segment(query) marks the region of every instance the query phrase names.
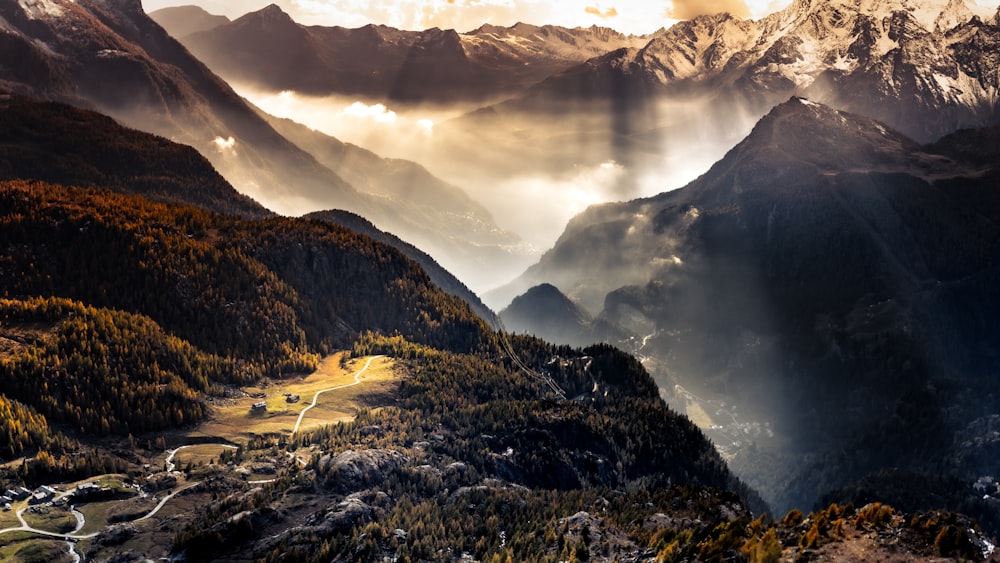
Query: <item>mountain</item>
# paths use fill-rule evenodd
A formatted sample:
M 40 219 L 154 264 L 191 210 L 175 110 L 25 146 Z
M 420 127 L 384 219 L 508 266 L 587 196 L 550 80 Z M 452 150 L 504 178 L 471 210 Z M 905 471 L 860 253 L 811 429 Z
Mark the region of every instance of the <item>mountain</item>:
M 588 313 L 574 303 L 551 284 L 540 284 L 514 299 L 510 305 L 498 314 L 506 330 L 516 333 L 526 332 L 550 342 L 578 346 L 584 346 L 599 342 L 618 342 L 626 338 L 625 332 L 609 323 L 596 320 Z
M 536 87 L 517 104 L 527 106 L 565 99 L 620 99 L 623 104 L 654 105 L 657 97 L 718 97 L 718 104 L 748 107 L 752 111 L 764 111 L 779 100 L 795 94 L 878 119 L 919 140 L 929 141 L 962 127 L 982 127 L 998 120 L 997 76 L 990 70 L 996 67 L 1000 27 L 973 14 L 962 0 L 938 0 L 918 3 L 907 0 L 843 1 L 797 0 L 786 8 L 759 21 L 741 20 L 725 13 L 680 22 L 639 49 L 623 49 L 554 75 Z
M 262 113 L 275 130 L 316 157 L 321 164 L 333 170 L 355 187 L 382 200 L 393 202 L 401 217 L 395 222 L 380 221 L 392 227 L 393 234 L 418 244 L 422 250 L 438 258 L 449 270 L 474 287 L 492 287 L 497 277 L 512 269 L 523 268 L 529 259 L 521 249 L 519 235 L 498 227 L 491 213 L 460 188 L 438 178 L 421 165 L 408 160 L 383 158 L 365 149 L 337 139 L 290 120 L 276 118 Z
M 920 142 L 929 142 L 961 128 L 983 128 L 997 123 L 1000 85 L 995 73 L 1000 32 L 996 16 L 985 21 L 970 13 L 961 0 L 797 1 L 759 21 L 742 20 L 725 13 L 695 17 L 654 35 L 643 47 L 623 47 L 558 72 L 520 94 L 437 126 L 435 132 L 454 131 L 459 139 L 438 149 L 477 170 L 491 167 L 495 158 L 518 158 L 518 172 L 571 178 L 578 169 L 612 161 L 628 171 L 614 187 L 614 200 L 634 199 L 684 185 L 697 177 L 749 133 L 754 124 L 775 105 L 795 95 L 878 120 Z
M 300 25 L 274 4 L 246 15 L 230 23 L 192 34 L 178 22 L 164 21 L 164 26 L 197 56 L 227 80 L 275 91 L 292 90 L 309 94 L 359 96 L 382 100 L 437 103 L 494 100 L 521 90 L 559 70 L 624 45 L 641 45 L 646 38 L 628 36 L 600 27 L 568 29 L 555 26 L 534 26 L 521 23 L 508 28 L 486 25 L 467 33 L 435 28 L 417 32 L 372 25 L 356 29 Z
M 606 345 L 579 350 L 493 333 L 463 302 L 440 291 L 417 265 L 390 247 L 329 222 L 292 218 L 245 219 L 93 188 L 69 188 L 28 181 L 0 182 L 0 288 L 0 367 L 3 457 L 30 457 L 14 469 L 0 468 L 5 485 L 68 482 L 127 472 L 145 489 L 183 493 L 191 507 L 172 516 L 171 529 L 138 527 L 134 508 L 146 504 L 127 491 L 104 492 L 112 514 L 96 514 L 79 502 L 94 533 L 75 546 L 91 560 L 126 554 L 182 554 L 186 559 L 268 558 L 279 545 L 296 545 L 299 555 L 397 550 L 397 546 L 366 546 L 362 532 L 374 525 L 408 528 L 412 540 L 395 539 L 416 555 L 452 548 L 476 551 L 478 527 L 453 516 L 478 498 L 484 521 L 496 516 L 510 535 L 512 558 L 565 547 L 545 535 L 551 509 L 573 516 L 604 497 L 610 515 L 638 503 L 656 513 L 699 517 L 699 539 L 674 546 L 692 553 L 722 539 L 712 530 L 725 522 L 750 520 L 749 506 L 764 509 L 754 494 L 733 477 L 709 441 L 690 421 L 666 407 L 649 375 L 635 359 Z M 273 430 L 258 435 L 251 414 L 235 414 L 243 426 L 233 434 L 220 434 L 217 417 L 232 417 L 232 405 L 255 391 L 272 395 L 316 369 L 319 356 L 347 347 L 360 357 L 391 356 L 380 377 L 393 377 L 371 398 L 382 406 L 357 412 L 357 421 L 289 435 L 287 411 L 262 415 Z M 228 451 L 223 459 L 160 472 L 150 466 L 168 455 L 150 444 L 189 437 Z M 610 519 L 622 553 L 657 548 L 652 539 Z M 414 517 L 426 523 L 452 522 L 448 535 L 424 537 Z M 240 478 L 236 468 L 270 474 L 266 489 Z M 368 515 L 359 520 L 337 513 L 346 501 Z M 578 401 L 553 398 L 550 384 L 581 397 Z M 302 518 L 278 516 L 287 499 Z M 518 517 L 502 513 L 513 491 Z M 497 545 L 480 545 L 483 554 L 508 548 L 502 538 Z M 445 503 L 419 517 L 410 508 Z M 384 489 L 378 503 L 364 492 L 372 487 Z M 658 529 L 679 530 L 679 524 L 652 521 Z
M 155 201 L 190 204 L 212 211 L 259 218 L 274 215 L 249 198 L 239 193 L 193 148 L 171 142 L 166 139 L 124 127 L 105 115 L 59 103 L 43 102 L 9 94 L 0 96 L 0 180 L 31 179 L 66 185 L 110 188 L 123 193 L 139 194 Z
M 368 221 L 359 216 L 345 211 L 330 210 L 307 214 L 303 218 L 317 220 L 335 224 L 392 247 L 419 265 L 427 274 L 433 283 L 444 291 L 465 301 L 479 317 L 487 321 L 491 326 L 495 326 L 496 315 L 482 302 L 478 296 L 456 277 L 437 263 L 430 255 L 393 235 L 379 230 Z
M 659 383 L 678 404 L 705 415 L 701 421 L 744 478 L 758 487 L 775 507 L 807 506 L 822 493 L 884 466 L 934 472 L 951 449 L 953 433 L 997 408 L 988 390 L 998 366 L 997 277 L 1000 201 L 996 196 L 997 164 L 962 156 L 957 141 L 949 155 L 937 147 L 924 147 L 881 123 L 796 97 L 772 109 L 744 140 L 700 178 L 681 189 L 630 202 L 595 206 L 574 219 L 554 247 L 507 290 L 510 295 L 545 281 L 562 287 L 593 314 L 631 330 L 637 339 L 633 351 L 644 356 Z
M 348 203 L 358 197 L 348 184 L 278 134 L 261 119 L 225 84 L 146 16 L 138 2 L 73 2 L 57 0 L 25 5 L 9 0 L 0 3 L 0 15 L 5 21 L 3 64 L 9 70 L 0 86 L 17 93 L 96 109 L 130 126 L 152 132 L 197 148 L 238 190 L 279 211 L 288 211 L 281 205 L 288 197 L 311 198 Z
M 420 194 L 396 192 L 394 198 L 357 189 L 316 158 L 277 132 L 264 117 L 143 13 L 138 1 L 111 2 L 54 0 L 36 5 L 4 0 L 0 3 L 0 15 L 6 23 L 0 62 L 9 70 L 0 81 L 0 87 L 12 92 L 98 110 L 127 125 L 192 146 L 201 152 L 235 188 L 281 214 L 294 214 L 338 207 L 364 216 L 380 227 L 423 247 L 438 249 L 459 248 L 465 255 L 474 252 L 469 246 L 492 248 L 509 244 L 511 238 L 466 197 L 451 197 L 449 212 L 441 212 L 422 201 Z M 452 219 L 457 216 L 477 216 L 479 230 L 471 246 L 466 225 Z M 378 179 L 382 188 L 390 182 L 405 183 L 409 179 L 405 173 L 391 179 L 384 173 L 372 171 L 368 176 Z M 450 266 L 462 266 L 462 257 L 437 256 Z M 461 191 L 450 187 L 452 195 Z M 355 166 L 353 175 L 362 174 Z
M 163 8 L 149 13 L 149 17 L 161 26 L 169 31 L 172 36 L 181 37 L 195 33 L 210 30 L 221 25 L 227 24 L 232 21 L 224 16 L 212 14 L 200 7 L 193 6 L 179 6 Z

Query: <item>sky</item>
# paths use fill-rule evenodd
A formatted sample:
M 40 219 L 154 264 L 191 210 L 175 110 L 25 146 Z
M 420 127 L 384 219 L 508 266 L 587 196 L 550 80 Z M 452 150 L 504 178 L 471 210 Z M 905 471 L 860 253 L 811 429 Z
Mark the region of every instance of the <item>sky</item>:
M 703 14 L 727 11 L 736 15 L 757 19 L 788 5 L 790 0 L 248 0 L 142 0 L 147 13 L 168 6 L 195 4 L 214 14 L 226 15 L 232 19 L 276 2 L 298 22 L 307 25 L 358 27 L 372 23 L 383 24 L 402 29 L 421 30 L 433 27 L 470 31 L 485 23 L 511 25 L 520 21 L 533 24 L 553 24 L 569 27 L 599 25 L 613 28 L 621 32 L 637 34 L 651 33 L 662 27 L 668 27 L 677 21 Z M 998 0 L 966 0 L 971 8 L 976 3 L 982 11 L 991 12 L 997 8 Z
M 624 33 L 644 34 L 703 13 L 727 11 L 745 17 L 759 18 L 788 4 L 790 0 L 626 0 L 307 0 L 143 0 L 143 7 L 149 12 L 168 6 L 189 4 L 199 5 L 214 14 L 221 14 L 233 18 L 275 3 L 291 15 L 295 21 L 308 25 L 359 27 L 371 23 L 384 24 L 403 29 L 420 30 L 432 27 L 470 31 L 485 23 L 511 25 L 520 21 L 533 24 L 554 24 L 569 27 L 599 25 L 613 28 Z

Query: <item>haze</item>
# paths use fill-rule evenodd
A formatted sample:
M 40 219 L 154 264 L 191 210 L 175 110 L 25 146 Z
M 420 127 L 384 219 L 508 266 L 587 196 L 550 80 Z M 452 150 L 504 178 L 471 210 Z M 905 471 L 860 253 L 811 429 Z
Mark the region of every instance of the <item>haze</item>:
M 584 130 L 607 131 L 608 115 L 556 117 L 545 123 L 535 115 L 529 124 L 514 116 L 505 116 L 501 126 L 476 124 L 464 116 L 476 106 L 396 107 L 344 97 L 311 97 L 288 91 L 275 93 L 234 85 L 239 93 L 272 115 L 292 119 L 341 140 L 359 145 L 386 157 L 401 158 L 421 163 L 437 176 L 461 188 L 491 211 L 498 225 L 521 236 L 533 256 L 552 246 L 569 220 L 591 205 L 648 196 L 681 187 L 703 173 L 745 135 L 759 116 L 737 110 L 730 112 L 724 124 L 709 121 L 704 102 L 664 103 L 640 144 L 623 148 L 605 134 L 597 141 L 578 141 Z M 508 275 L 520 274 L 521 261 Z M 310 209 L 282 209 L 287 212 L 306 212 Z M 481 293 L 493 287 L 473 287 Z M 507 282 L 498 278 L 496 285 Z
M 372 23 L 383 24 L 402 29 L 419 30 L 435 27 L 468 31 L 487 23 L 498 25 L 512 25 L 518 22 L 559 25 L 570 27 L 598 25 L 613 28 L 625 33 L 646 34 L 701 13 L 729 11 L 739 15 L 757 18 L 788 5 L 789 0 L 678 0 L 674 2 L 649 2 L 642 0 L 588 1 L 490 0 L 390 0 L 379 2 L 364 0 L 331 1 L 315 0 L 248 0 L 232 2 L 223 0 L 144 0 L 143 5 L 147 12 L 170 6 L 197 5 L 212 13 L 226 15 L 232 19 L 275 2 L 298 22 L 307 25 L 358 27 Z

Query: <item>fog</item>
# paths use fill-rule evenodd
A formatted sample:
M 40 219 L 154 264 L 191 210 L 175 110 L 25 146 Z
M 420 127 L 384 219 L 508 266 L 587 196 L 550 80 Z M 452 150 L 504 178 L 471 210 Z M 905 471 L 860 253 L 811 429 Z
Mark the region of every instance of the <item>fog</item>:
M 238 92 L 272 115 L 291 119 L 321 132 L 372 151 L 381 156 L 417 161 L 438 177 L 457 186 L 489 210 L 498 226 L 517 233 L 535 256 L 551 247 L 571 219 L 591 205 L 644 197 L 681 187 L 703 173 L 748 132 L 759 115 L 739 111 L 726 113 L 725 120 L 705 108 L 706 102 L 664 103 L 642 115 L 642 123 L 627 123 L 628 131 L 622 135 L 622 118 L 613 111 L 580 113 L 577 107 L 561 116 L 541 117 L 498 106 L 496 111 L 474 113 L 476 106 L 393 106 L 345 97 L 312 97 L 293 92 L 265 92 L 237 84 Z M 497 286 L 521 273 L 510 270 L 506 279 L 497 279 Z M 491 287 L 476 287 L 480 293 Z

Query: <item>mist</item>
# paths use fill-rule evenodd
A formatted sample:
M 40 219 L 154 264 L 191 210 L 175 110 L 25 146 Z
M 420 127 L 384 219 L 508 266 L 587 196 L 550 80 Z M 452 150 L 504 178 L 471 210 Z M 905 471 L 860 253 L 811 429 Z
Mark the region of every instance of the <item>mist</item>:
M 526 251 L 536 257 L 552 246 L 572 218 L 591 205 L 646 197 L 681 187 L 703 173 L 747 133 L 759 116 L 745 111 L 706 111 L 705 102 L 661 102 L 652 113 L 656 116 L 640 125 L 628 124 L 629 132 L 622 136 L 620 118 L 611 111 L 567 112 L 562 115 L 545 116 L 496 106 L 496 111 L 476 112 L 476 106 L 393 106 L 344 96 L 312 97 L 293 92 L 268 92 L 237 85 L 237 91 L 268 113 L 293 120 L 345 142 L 356 144 L 381 156 L 415 161 L 443 180 L 459 187 L 488 209 L 499 226 L 520 235 Z M 506 279 L 495 279 L 498 286 L 521 273 L 519 269 L 509 271 Z M 716 116 L 726 112 L 725 122 Z

